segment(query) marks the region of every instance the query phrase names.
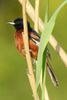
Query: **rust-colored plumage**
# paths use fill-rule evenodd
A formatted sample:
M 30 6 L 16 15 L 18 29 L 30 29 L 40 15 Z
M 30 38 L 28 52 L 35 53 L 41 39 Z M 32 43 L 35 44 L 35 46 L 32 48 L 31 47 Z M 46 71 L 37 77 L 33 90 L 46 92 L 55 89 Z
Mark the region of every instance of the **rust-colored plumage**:
M 11 24 L 15 27 L 16 31 L 15 36 L 15 41 L 17 50 L 23 55 L 25 56 L 25 51 L 24 46 L 23 35 L 21 35 L 25 33 L 24 32 L 23 19 L 21 18 L 17 18 L 17 19 L 13 21 L 15 22 L 8 22 Z M 27 22 L 28 30 L 29 46 L 29 50 L 30 50 L 31 57 L 37 60 L 38 49 L 39 47 L 40 37 L 36 31 L 30 26 L 29 22 Z M 57 86 L 58 86 L 58 81 L 54 73 L 53 72 L 51 67 L 49 63 L 50 54 L 51 53 L 47 52 L 46 64 L 48 72 L 54 85 Z
M 17 31 L 15 34 L 15 39 L 16 47 L 20 53 L 24 55 L 25 56 L 24 43 L 23 41 L 22 30 L 21 31 Z M 36 59 L 37 58 L 38 50 L 38 46 L 33 42 L 35 41 L 32 41 L 31 37 L 29 40 L 29 45 L 30 51 L 32 58 Z M 32 34 L 31 32 L 30 34 Z M 24 33 L 23 32 L 23 34 L 24 34 Z M 36 36 L 36 38 L 37 38 L 37 37 Z

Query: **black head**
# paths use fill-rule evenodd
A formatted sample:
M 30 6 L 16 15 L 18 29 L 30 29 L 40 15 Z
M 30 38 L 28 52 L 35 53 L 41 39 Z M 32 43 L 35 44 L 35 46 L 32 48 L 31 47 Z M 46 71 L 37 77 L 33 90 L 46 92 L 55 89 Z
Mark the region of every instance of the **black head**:
M 15 22 L 14 26 L 16 29 L 17 30 L 23 29 L 23 19 L 22 18 L 18 18 L 14 20 L 14 24 Z
M 8 22 L 13 25 L 18 32 L 21 28 L 23 31 L 24 28 L 23 23 L 23 19 L 22 18 L 18 18 L 13 21 L 15 22 Z M 30 23 L 28 22 L 27 21 L 28 31 L 30 31 L 31 27 L 30 28 Z

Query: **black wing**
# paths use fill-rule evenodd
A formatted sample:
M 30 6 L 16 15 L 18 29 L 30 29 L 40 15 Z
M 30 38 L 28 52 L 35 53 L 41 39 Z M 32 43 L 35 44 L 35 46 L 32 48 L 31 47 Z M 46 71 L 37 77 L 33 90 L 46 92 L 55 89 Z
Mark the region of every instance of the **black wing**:
M 37 44 L 36 45 L 40 46 L 39 45 L 40 41 L 40 36 L 39 35 L 35 30 L 31 29 L 30 33 L 31 31 L 30 36 L 30 40 L 31 38 L 33 42 Z

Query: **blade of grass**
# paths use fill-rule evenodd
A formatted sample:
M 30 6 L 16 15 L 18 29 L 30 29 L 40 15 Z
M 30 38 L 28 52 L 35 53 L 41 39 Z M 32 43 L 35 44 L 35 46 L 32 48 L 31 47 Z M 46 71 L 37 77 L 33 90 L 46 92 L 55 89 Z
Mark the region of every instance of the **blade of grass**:
M 38 88 L 40 80 L 40 78 L 42 67 L 42 63 L 43 53 L 49 40 L 51 34 L 54 28 L 55 24 L 56 18 L 61 9 L 67 2 L 67 0 L 65 0 L 56 10 L 53 14 L 49 21 L 46 25 L 45 27 L 44 25 L 44 29 L 42 33 L 41 38 L 39 49 L 38 56 L 37 66 L 37 70 L 38 70 L 36 78 L 37 78 L 36 83 L 36 87 Z M 45 23 L 45 22 L 44 21 L 44 23 Z
M 45 50 L 44 51 L 43 56 L 43 60 L 42 64 L 43 62 L 42 67 L 42 80 L 43 80 L 45 68 L 46 60 L 46 58 L 47 46 Z M 45 27 L 48 22 L 48 7 L 49 9 L 48 5 L 49 7 L 48 1 L 50 0 L 46 0 L 46 12 L 44 21 L 45 23 Z M 44 34 L 43 32 L 42 34 Z
M 44 100 L 44 99 L 46 100 L 48 99 L 45 99 L 46 95 L 45 93 L 46 81 L 46 59 L 47 51 L 47 47 L 46 47 L 43 54 L 43 60 L 42 64 L 43 62 L 42 67 L 42 100 Z M 46 23 L 47 25 L 49 14 L 49 0 L 46 0 L 46 8 L 45 21 L 44 20 L 46 26 Z M 44 34 L 44 33 L 43 32 L 43 34 Z
M 42 100 L 44 100 L 45 93 L 45 89 L 46 83 L 45 85 L 46 77 L 46 52 L 47 54 L 46 50 L 46 48 L 43 55 L 43 63 L 42 68 L 43 66 L 42 71 Z
M 43 59 L 42 66 L 42 75 L 40 76 L 43 76 L 42 79 L 43 80 L 44 74 L 45 64 L 46 56 L 40 59 Z M 48 15 L 47 10 L 48 12 L 48 6 L 46 6 L 46 10 L 45 19 L 45 25 L 47 23 L 48 19 Z M 38 81 L 38 76 L 37 78 L 38 72 L 38 68 L 36 66 L 36 85 Z M 43 56 L 44 56 L 46 52 L 44 52 Z

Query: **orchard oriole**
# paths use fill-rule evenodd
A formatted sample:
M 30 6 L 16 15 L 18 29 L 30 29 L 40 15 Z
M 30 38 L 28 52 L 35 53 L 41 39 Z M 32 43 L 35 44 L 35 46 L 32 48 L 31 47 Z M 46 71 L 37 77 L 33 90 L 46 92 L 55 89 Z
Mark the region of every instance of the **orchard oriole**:
M 16 19 L 12 22 L 9 22 L 9 24 L 13 25 L 15 28 L 16 29 L 15 38 L 16 47 L 21 54 L 25 56 L 25 52 L 23 38 L 22 32 L 24 35 L 24 30 L 23 19 L 22 18 L 18 18 Z M 38 48 L 39 48 L 40 38 L 39 34 L 31 27 L 29 22 L 27 21 L 28 32 L 29 44 L 29 48 L 32 59 L 33 58 L 37 60 Z M 46 64 L 49 75 L 54 85 L 54 86 L 58 86 L 58 81 L 53 71 L 49 62 L 50 54 L 48 50 L 47 49 L 47 53 Z

